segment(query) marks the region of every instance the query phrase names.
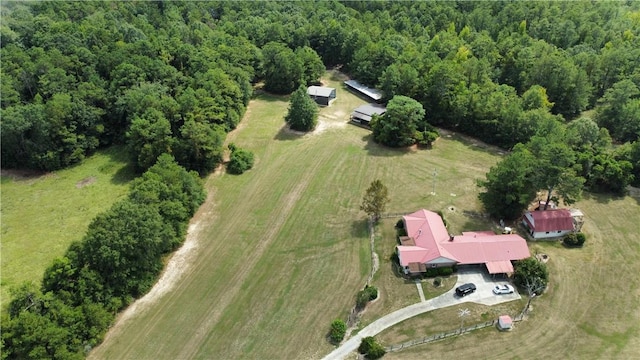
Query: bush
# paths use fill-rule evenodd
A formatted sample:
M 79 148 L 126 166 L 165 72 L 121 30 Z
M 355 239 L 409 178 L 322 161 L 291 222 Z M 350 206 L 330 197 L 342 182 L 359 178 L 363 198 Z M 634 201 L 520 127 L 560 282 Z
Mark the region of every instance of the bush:
M 367 359 L 377 359 L 382 357 L 386 352 L 382 346 L 375 341 L 374 337 L 364 337 L 358 349 L 359 353 L 364 354 Z
M 346 333 L 347 328 L 346 324 L 343 320 L 337 319 L 331 323 L 331 325 L 330 338 L 332 343 L 337 344 L 339 344 L 343 339 Z
M 563 238 L 563 242 L 566 246 L 571 247 L 582 247 L 585 241 L 586 241 L 586 237 L 584 234 L 579 232 L 580 233 L 571 233 L 567 235 Z
M 230 161 L 227 167 L 227 171 L 230 173 L 239 175 L 248 170 L 251 169 L 254 163 L 254 157 L 253 153 L 242 149 L 236 148 L 231 154 Z
M 454 271 L 452 267 L 442 267 L 438 268 L 429 268 L 425 271 L 424 276 L 429 278 L 439 276 L 447 276 L 452 275 Z
M 357 294 L 356 305 L 359 308 L 364 308 L 368 302 L 373 300 L 377 298 L 378 296 L 378 290 L 376 287 L 372 286 L 367 286 L 366 288 L 361 291 Z
M 401 220 L 398 220 L 395 226 L 398 229 L 404 229 L 404 223 L 403 219 L 399 219 Z
M 438 277 L 434 279 L 433 284 L 435 287 L 439 287 L 442 283 L 442 279 Z

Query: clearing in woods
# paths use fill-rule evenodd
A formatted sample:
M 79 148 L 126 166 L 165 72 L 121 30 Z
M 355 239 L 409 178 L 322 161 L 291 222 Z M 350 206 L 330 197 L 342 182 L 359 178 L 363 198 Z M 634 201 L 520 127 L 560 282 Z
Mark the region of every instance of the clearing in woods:
M 285 129 L 284 120 L 289 98 L 259 93 L 251 102 L 240 128 L 229 135 L 228 140 L 255 153 L 256 163 L 252 170 L 238 177 L 219 171 L 206 179 L 209 197 L 192 222 L 195 229 L 187 241 L 191 252 L 171 282 L 124 316 L 109 332 L 105 341 L 89 355 L 94 359 L 174 359 L 205 358 L 228 359 L 251 358 L 296 359 L 321 358 L 334 348 L 326 340 L 330 322 L 337 318 L 345 318 L 369 272 L 370 264 L 365 214 L 358 210 L 362 196 L 372 180 L 381 179 L 390 189 L 389 212 L 407 212 L 423 207 L 435 210 L 457 209 L 456 227 L 477 226 L 477 219 L 463 217 L 463 211 L 480 211 L 475 183 L 500 157 L 494 149 L 449 133 L 438 140 L 432 150 L 390 149 L 373 144 L 369 130 L 345 124 L 352 109 L 366 102 L 343 89 L 339 72 L 329 72 L 323 82 L 338 89 L 338 96 L 331 106 L 321 109 L 318 130 L 309 134 L 299 134 Z M 511 333 L 509 343 L 497 337 L 492 346 L 517 349 L 513 356 L 530 357 L 532 352 L 519 351 L 516 343 L 534 344 L 538 339 L 523 336 L 522 328 L 530 326 L 534 334 L 546 338 L 546 331 L 537 325 L 550 326 L 558 320 L 546 317 L 557 306 L 581 313 L 580 326 L 559 328 L 576 347 L 602 339 L 605 355 L 612 335 L 620 331 L 628 342 L 620 346 L 623 355 L 637 338 L 629 330 L 631 316 L 637 316 L 638 307 L 630 301 L 637 296 L 638 279 L 632 288 L 637 292 L 622 299 L 627 308 L 605 307 L 603 301 L 623 298 L 615 292 L 593 300 L 585 291 L 564 292 L 580 285 L 593 289 L 585 275 L 617 282 L 617 270 L 632 246 L 632 223 L 602 225 L 600 229 L 590 211 L 618 208 L 618 214 L 638 219 L 638 207 L 635 199 L 625 198 L 604 205 L 604 199 L 591 199 L 579 204 L 588 216 L 584 231 L 591 232 L 586 248 L 581 251 L 539 246 L 551 255 L 552 286 L 549 294 L 534 303 L 535 311 L 532 319 Z M 453 349 L 434 343 L 407 353 L 415 357 L 436 353 L 449 354 Z M 603 245 L 614 234 L 627 248 L 615 258 L 603 259 L 611 250 Z M 472 341 L 459 352 L 469 355 L 480 338 L 487 337 L 483 332 L 450 341 Z M 559 353 L 567 353 L 557 331 L 556 337 L 546 339 Z M 597 260 L 618 265 L 602 273 L 593 265 Z M 573 268 L 567 259 L 581 258 L 582 267 Z M 604 313 L 592 315 L 587 311 L 601 305 Z M 580 300 L 586 296 L 597 304 L 586 307 Z M 629 233 L 617 236 L 620 226 L 626 226 Z M 614 288 L 620 292 L 625 285 L 615 283 Z M 486 346 L 484 354 L 493 354 L 494 350 Z M 430 195 L 434 185 L 434 169 L 436 195 Z M 501 357 L 513 357 L 504 351 Z
M 2 170 L 1 201 L 2 254 L 1 259 L 2 289 L 0 295 L 3 308 L 9 303 L 10 296 L 9 290 L 27 281 L 39 284 L 46 268 L 51 265 L 54 258 L 64 255 L 71 242 L 81 240 L 94 217 L 110 208 L 113 203 L 127 195 L 130 180 L 134 177 L 133 169 L 128 164 L 128 156 L 124 147 L 114 147 L 99 151 L 79 164 L 67 169 L 44 174 L 29 173 L 22 171 Z

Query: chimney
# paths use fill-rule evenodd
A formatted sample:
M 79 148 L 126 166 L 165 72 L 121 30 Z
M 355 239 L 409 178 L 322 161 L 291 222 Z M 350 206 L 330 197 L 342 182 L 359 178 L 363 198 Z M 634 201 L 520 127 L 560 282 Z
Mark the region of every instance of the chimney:
M 454 236 L 450 234 L 449 237 L 449 241 L 453 241 L 454 240 Z

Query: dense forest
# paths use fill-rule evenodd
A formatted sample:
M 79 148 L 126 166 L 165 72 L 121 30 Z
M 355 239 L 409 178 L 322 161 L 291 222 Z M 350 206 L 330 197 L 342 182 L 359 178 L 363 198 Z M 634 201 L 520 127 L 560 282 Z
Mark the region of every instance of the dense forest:
M 386 100 L 410 98 L 422 105 L 420 122 L 465 133 L 510 151 L 480 185 L 484 188 L 481 198 L 489 213 L 506 218 L 517 216 L 538 189 L 572 202 L 582 189 L 623 194 L 629 184 L 640 185 L 640 2 L 511 2 L 431 1 L 409 2 L 306 1 L 302 2 L 75 2 L 55 1 L 47 2 L 3 2 L 1 32 L 1 167 L 50 171 L 78 163 L 98 148 L 125 143 L 140 174 L 151 168 L 133 187 L 130 199 L 94 220 L 83 242 L 74 246 L 46 272 L 41 289 L 21 288 L 3 318 L 3 358 L 65 358 L 81 356 L 101 339 L 115 312 L 146 291 L 157 275 L 161 256 L 180 243 L 186 221 L 203 198 L 189 174 L 175 164 L 205 175 L 222 161 L 224 138 L 239 122 L 257 84 L 272 93 L 289 94 L 303 85 L 316 83 L 326 67 L 336 67 L 364 83 L 382 89 Z M 127 239 L 146 238 L 154 251 L 144 258 L 121 257 Z M 135 234 L 118 233 L 125 217 L 144 226 Z M 120 250 L 103 245 L 112 237 L 123 238 Z M 175 185 L 173 190 L 160 190 L 162 181 Z M 115 267 L 114 279 L 103 276 Z

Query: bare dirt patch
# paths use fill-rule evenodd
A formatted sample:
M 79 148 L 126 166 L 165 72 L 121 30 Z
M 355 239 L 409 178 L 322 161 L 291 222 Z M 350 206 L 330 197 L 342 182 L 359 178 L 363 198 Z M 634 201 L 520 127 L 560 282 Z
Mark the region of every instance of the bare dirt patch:
M 214 202 L 213 197 L 214 191 L 209 191 L 207 198 L 190 223 L 185 241 L 181 247 L 171 256 L 160 278 L 149 292 L 143 297 L 138 299 L 125 310 L 120 313 L 107 333 L 102 343 L 106 343 L 109 339 L 119 333 L 125 324 L 149 308 L 162 297 L 175 287 L 175 286 L 191 267 L 199 245 L 199 234 L 201 229 L 206 226 L 205 222 L 210 221 L 209 213 Z
M 90 185 L 96 182 L 97 180 L 98 179 L 94 176 L 90 176 L 76 183 L 76 188 L 82 188 L 86 186 Z
M 346 122 L 342 122 L 324 121 L 320 120 L 316 128 L 310 135 L 318 135 L 329 129 L 333 129 L 342 128 L 346 127 L 347 123 Z

